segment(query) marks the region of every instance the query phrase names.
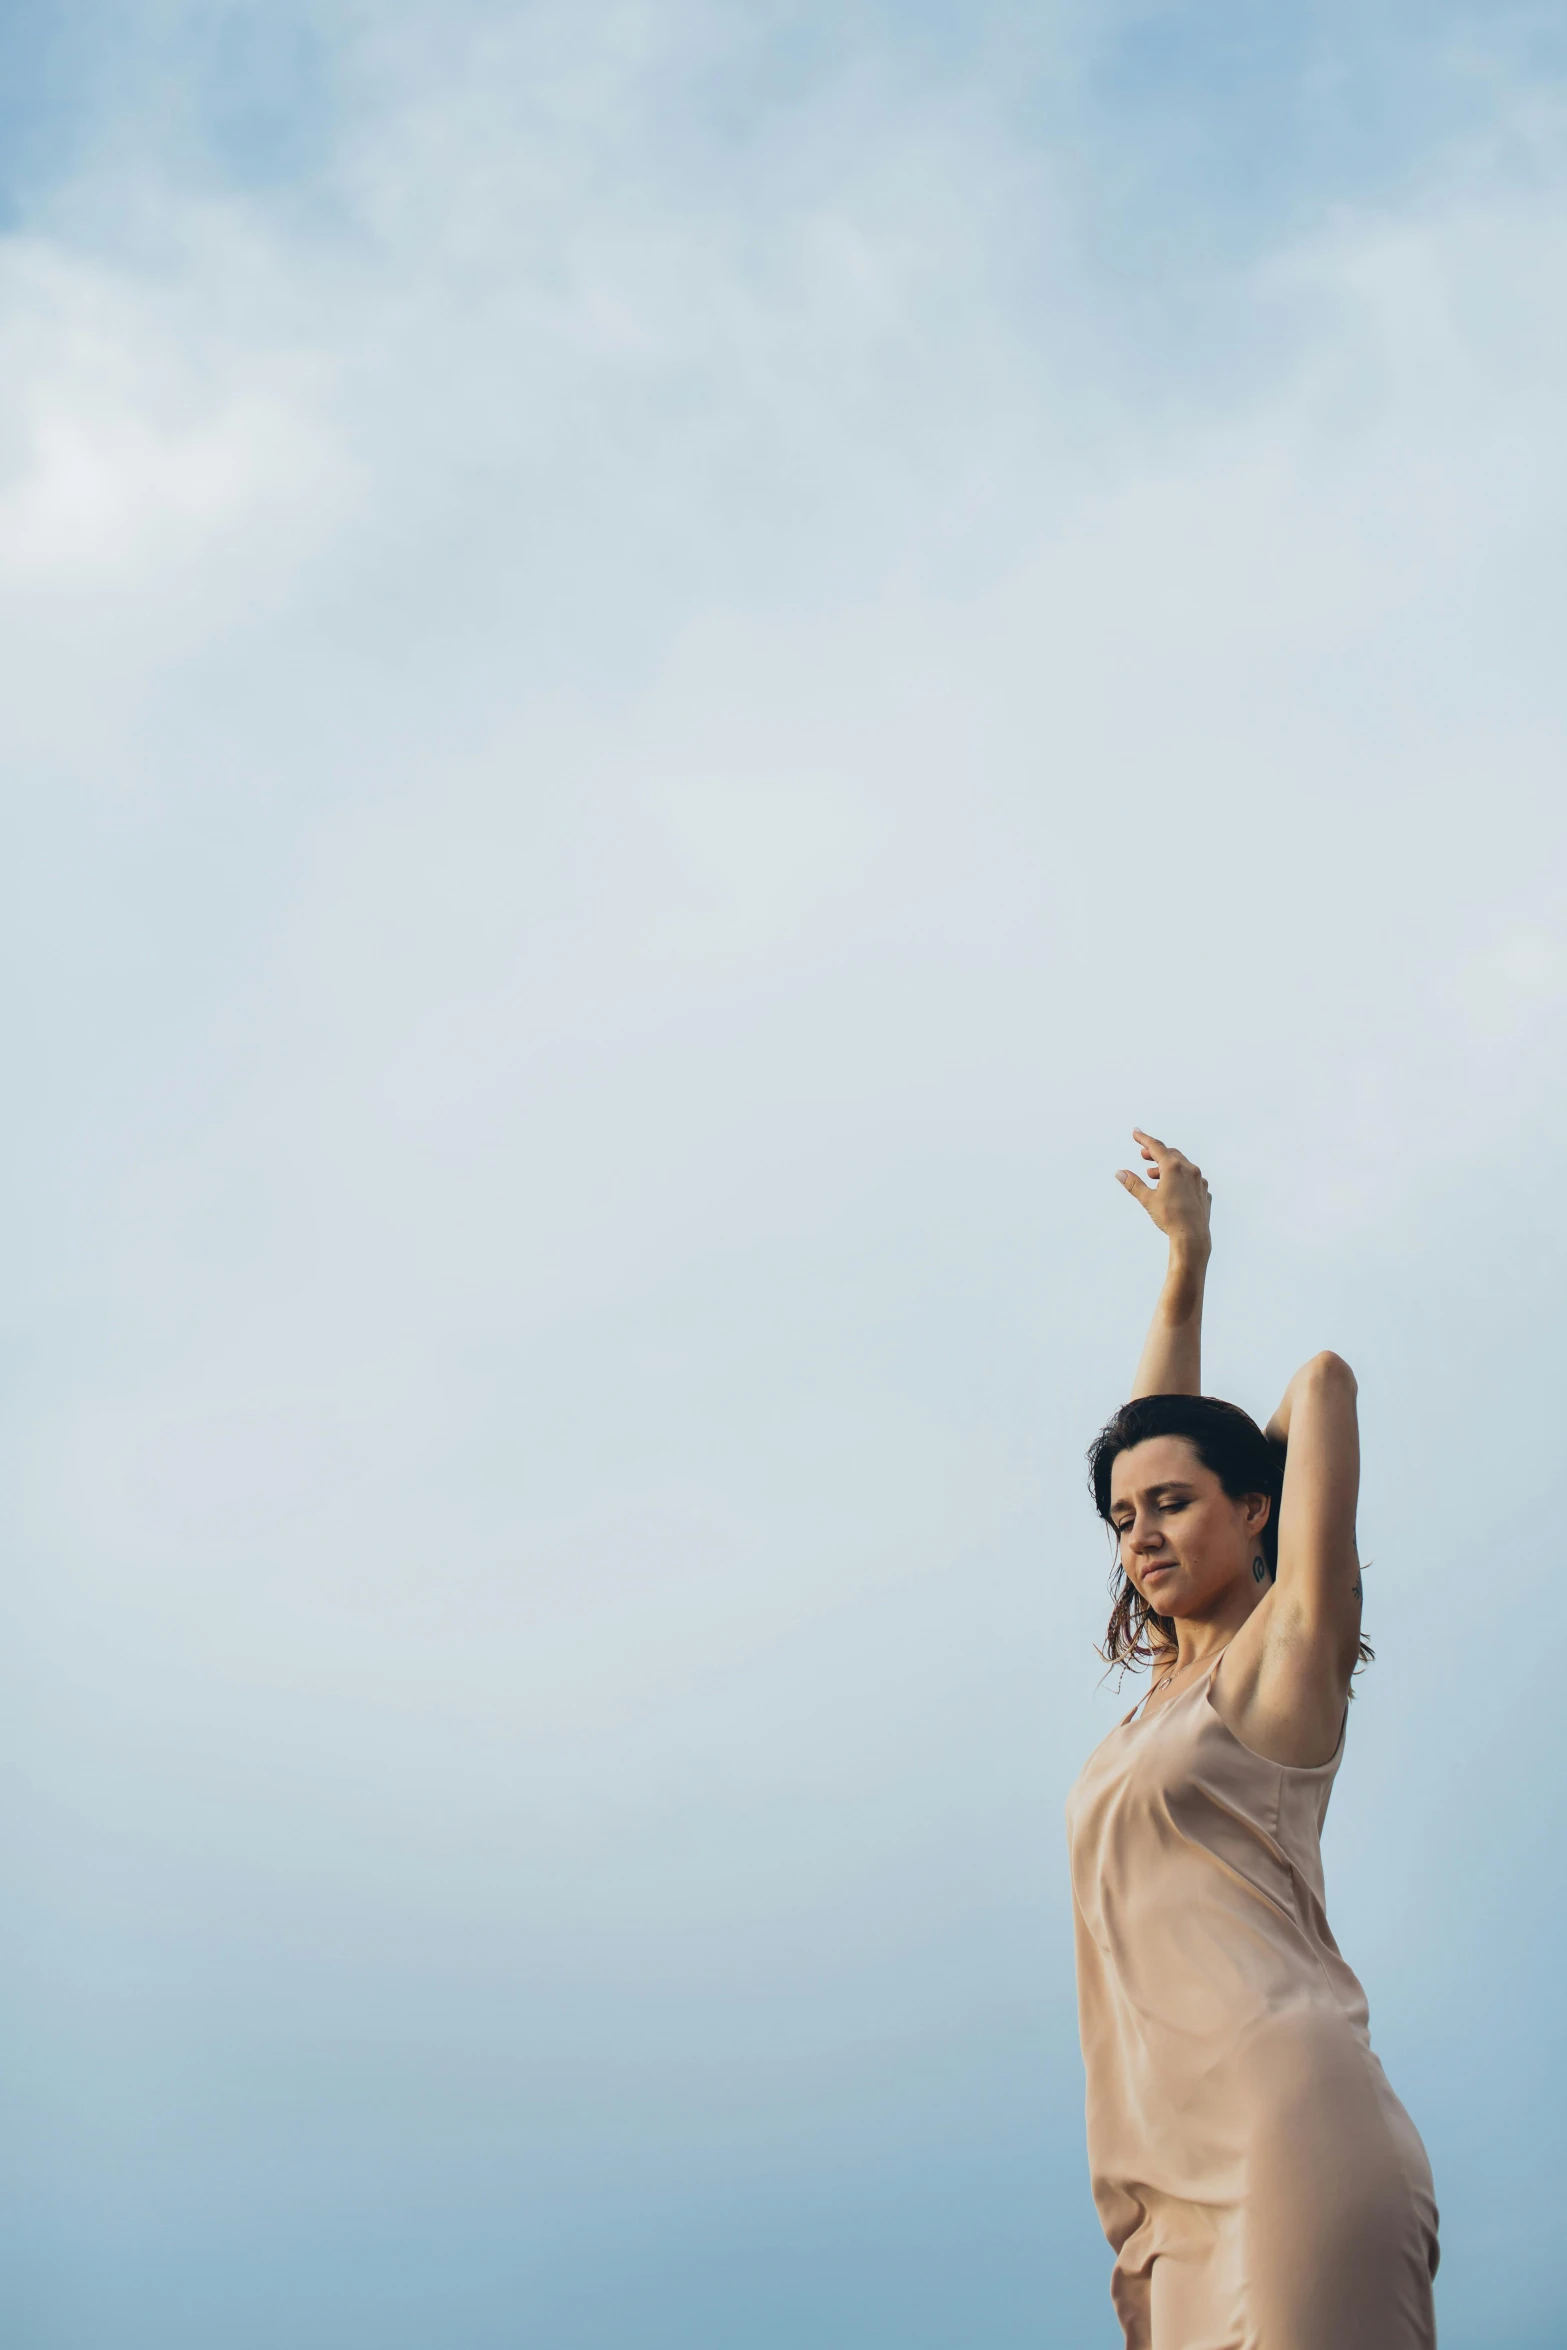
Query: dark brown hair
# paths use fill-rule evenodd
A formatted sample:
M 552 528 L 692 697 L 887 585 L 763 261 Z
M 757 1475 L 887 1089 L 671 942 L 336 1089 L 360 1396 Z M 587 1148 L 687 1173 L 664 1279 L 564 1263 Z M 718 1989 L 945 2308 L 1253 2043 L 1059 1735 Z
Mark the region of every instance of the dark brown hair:
M 1261 1493 L 1272 1505 L 1258 1542 L 1271 1576 L 1277 1573 L 1278 1517 L 1287 1447 L 1270 1439 L 1244 1409 L 1217 1398 L 1186 1395 L 1157 1395 L 1138 1398 L 1122 1406 L 1092 1442 L 1088 1454 L 1091 1489 L 1099 1516 L 1109 1526 L 1112 1463 L 1121 1452 L 1155 1436 L 1184 1438 L 1231 1499 Z M 1112 1605 L 1101 1653 L 1110 1667 L 1140 1669 L 1175 1649 L 1175 1619 L 1158 1614 L 1126 1575 L 1118 1552 L 1110 1579 Z M 1373 1652 L 1365 1640 L 1360 1641 L 1360 1662 L 1369 1661 Z

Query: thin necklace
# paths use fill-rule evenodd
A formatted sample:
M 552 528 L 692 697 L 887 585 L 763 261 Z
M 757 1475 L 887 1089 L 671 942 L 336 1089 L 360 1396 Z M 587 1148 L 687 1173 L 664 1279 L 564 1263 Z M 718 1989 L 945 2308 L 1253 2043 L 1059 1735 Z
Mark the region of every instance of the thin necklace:
M 1168 1691 L 1182 1673 L 1190 1668 L 1178 1663 L 1170 1671 L 1152 1685 L 1148 1694 L 1150 1701 L 1163 1691 Z M 1216 1663 L 1218 1657 L 1222 1655 L 1229 1644 L 1227 1640 L 1218 1650 L 1212 1662 Z

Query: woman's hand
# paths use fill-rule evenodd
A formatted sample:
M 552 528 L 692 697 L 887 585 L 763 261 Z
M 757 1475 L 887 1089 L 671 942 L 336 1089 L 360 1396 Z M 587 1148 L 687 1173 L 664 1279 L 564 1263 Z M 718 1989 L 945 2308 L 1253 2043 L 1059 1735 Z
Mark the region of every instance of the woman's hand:
M 1142 1206 L 1170 1243 L 1172 1252 L 1205 1261 L 1211 1250 L 1211 1194 L 1200 1169 L 1175 1149 L 1136 1128 L 1132 1132 L 1154 1181 L 1144 1181 L 1130 1169 L 1118 1170 L 1117 1179 Z
M 1169 1261 L 1149 1332 L 1134 1374 L 1133 1398 L 1154 1394 L 1201 1394 L 1201 1327 L 1206 1268 L 1211 1249 L 1209 1188 L 1198 1167 L 1157 1139 L 1134 1128 L 1134 1137 L 1154 1178 L 1152 1184 L 1123 1168 L 1117 1179 L 1137 1199 L 1169 1241 Z

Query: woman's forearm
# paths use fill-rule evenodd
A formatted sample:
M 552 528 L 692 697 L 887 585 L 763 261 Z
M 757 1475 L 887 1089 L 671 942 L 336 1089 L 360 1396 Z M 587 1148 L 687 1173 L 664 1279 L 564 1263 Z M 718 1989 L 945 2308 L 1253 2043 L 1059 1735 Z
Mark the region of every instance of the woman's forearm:
M 1118 1181 L 1138 1200 L 1168 1242 L 1167 1271 L 1135 1375 L 1132 1398 L 1155 1394 L 1201 1393 L 1201 1333 L 1204 1289 L 1211 1244 L 1210 1192 L 1199 1166 L 1142 1129 L 1132 1131 L 1154 1180 L 1147 1183 L 1129 1169 L 1119 1170 Z
M 1131 1393 L 1133 1398 L 1156 1394 L 1201 1394 L 1201 1333 L 1208 1250 L 1180 1239 L 1172 1239 L 1166 1274 L 1137 1366 Z

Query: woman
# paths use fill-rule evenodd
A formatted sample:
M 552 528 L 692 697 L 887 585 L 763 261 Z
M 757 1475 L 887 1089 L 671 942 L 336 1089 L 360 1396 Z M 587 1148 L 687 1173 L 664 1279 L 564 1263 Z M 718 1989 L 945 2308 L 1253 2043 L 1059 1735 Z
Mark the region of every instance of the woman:
M 1356 1380 L 1341 1358 L 1322 1353 L 1295 1374 L 1265 1434 L 1239 1409 L 1200 1395 L 1200 1320 L 1210 1240 L 1208 1184 L 1180 1153 L 1138 1131 L 1149 1180 L 1119 1175 L 1169 1241 L 1169 1265 L 1132 1394 L 1090 1451 L 1095 1503 L 1117 1537 L 1116 1597 L 1106 1650 L 1113 1663 L 1152 1664 L 1150 1692 L 1090 1757 L 1068 1804 L 1090 2159 L 1096 2205 L 1116 2256 L 1111 2291 L 1129 2350 L 1431 2350 L 1437 2217 L 1425 2149 L 1370 2049 L 1364 1992 L 1337 1950 L 1324 1913 L 1319 1834 L 1343 1745 L 1351 1676 L 1364 1655 L 1355 1524 L 1358 1475 Z

